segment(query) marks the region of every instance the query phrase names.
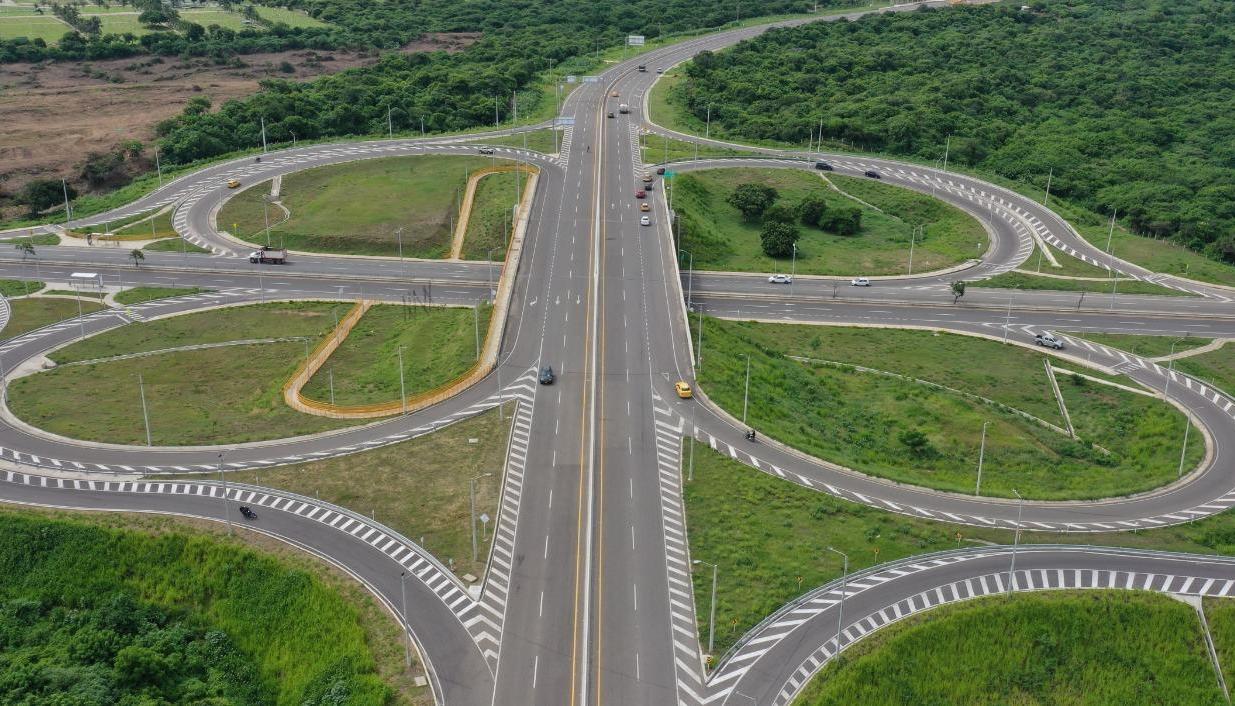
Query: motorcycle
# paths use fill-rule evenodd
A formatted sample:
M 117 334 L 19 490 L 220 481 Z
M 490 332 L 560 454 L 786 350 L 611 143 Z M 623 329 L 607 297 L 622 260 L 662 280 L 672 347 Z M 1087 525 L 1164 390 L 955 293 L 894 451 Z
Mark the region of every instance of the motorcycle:
M 253 511 L 247 506 L 240 506 L 239 510 L 241 514 L 245 519 L 249 520 L 253 520 L 257 519 L 257 514 Z

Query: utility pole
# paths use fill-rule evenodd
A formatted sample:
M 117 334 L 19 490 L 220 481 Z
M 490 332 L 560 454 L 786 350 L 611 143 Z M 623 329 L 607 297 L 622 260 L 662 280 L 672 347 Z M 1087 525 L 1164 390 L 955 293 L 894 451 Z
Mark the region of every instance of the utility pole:
M 425 137 L 426 132 L 425 130 L 424 119 L 422 115 L 419 119 L 420 121 L 420 125 L 422 136 L 422 138 Z
M 69 202 L 69 198 L 67 192 L 67 181 L 62 177 L 62 189 L 64 198 L 65 210 L 66 215 L 65 220 L 66 225 L 68 224 L 71 218 L 71 210 Z
M 400 389 L 400 393 L 402 405 L 402 414 L 407 415 L 407 400 L 405 390 L 403 358 L 403 346 L 401 345 L 397 348 L 398 356 L 399 373 Z
M 1182 476 L 1182 472 L 1184 467 L 1189 434 L 1191 425 L 1190 421 L 1186 415 L 1185 417 L 1185 432 L 1181 451 L 1179 467 L 1177 478 Z
M 154 152 L 156 163 L 156 168 L 158 175 L 159 185 L 161 189 L 163 185 L 163 181 L 161 171 L 161 165 L 158 150 L 157 143 L 154 148 Z
M 1048 173 L 1048 178 L 1046 186 L 1045 195 L 1043 202 L 1044 207 L 1049 201 L 1049 198 L 1051 182 L 1053 177 L 1053 166 Z
M 789 286 L 790 284 L 790 294 L 793 294 L 794 279 L 796 274 L 796 256 L 797 246 L 795 240 L 792 244 L 791 272 Z
M 405 668 L 410 669 L 411 665 L 410 642 L 410 633 L 406 627 L 407 615 L 406 592 L 405 581 L 406 583 L 406 573 L 404 570 L 400 576 L 402 607 L 402 620 L 404 627 Z
M 945 145 L 945 152 L 943 162 L 943 170 L 946 171 L 947 167 L 948 160 L 950 147 L 950 134 L 948 134 L 946 138 Z
M 916 236 L 919 227 L 925 228 L 923 226 L 915 226 L 911 234 L 911 245 L 909 253 L 908 275 L 912 275 L 913 259 Z
M 391 138 L 393 137 L 392 121 L 392 114 L 391 109 L 388 105 L 388 137 Z
M 833 654 L 839 653 L 841 646 L 841 636 L 843 624 L 843 606 L 847 591 L 847 579 L 848 555 L 830 546 L 827 549 L 843 557 L 843 566 L 841 596 L 838 608 L 838 622 L 836 638 L 836 652 Z
M 477 537 L 475 531 L 476 520 L 475 497 L 475 484 L 477 480 L 494 475 L 490 472 L 475 477 L 469 480 L 470 518 L 471 516 L 470 526 L 472 549 L 472 560 L 474 564 L 478 559 L 478 550 Z
M 710 104 L 708 104 L 706 112 L 705 135 L 705 139 L 710 139 Z
M 980 487 L 982 475 L 987 428 L 990 422 L 985 420 L 982 427 L 980 450 L 977 472 L 977 480 L 975 490 L 975 496 L 980 496 Z
M 220 451 L 217 456 L 217 469 L 222 485 L 222 500 L 225 511 L 225 520 L 227 525 L 229 537 L 233 532 L 230 516 L 230 509 L 227 498 L 227 483 L 221 467 L 226 451 Z
M 748 352 L 746 355 L 747 360 L 743 409 L 743 413 L 742 422 L 745 427 L 747 424 L 747 417 L 749 393 L 750 372 L 751 362 L 750 355 Z
M 1023 498 L 1016 489 L 1012 489 L 1013 494 L 1018 498 L 1018 511 L 1016 527 L 1014 535 L 1014 542 L 1009 573 L 1007 594 L 1010 596 L 1012 592 L 1017 550 L 1021 529 L 1021 522 L 1023 507 Z
M 263 155 L 267 152 L 266 130 L 264 122 L 264 115 L 260 118 L 261 120 L 261 131 L 262 141 Z
M 146 400 L 144 394 L 144 384 L 142 375 L 138 373 L 139 389 L 139 394 L 143 415 L 147 446 L 152 446 L 152 442 L 151 433 L 148 416 L 148 412 Z
M 1114 209 L 1111 217 L 1110 226 L 1108 234 L 1108 241 L 1105 249 L 1108 255 L 1110 252 L 1112 239 L 1113 237 L 1113 232 L 1116 222 L 1117 208 Z

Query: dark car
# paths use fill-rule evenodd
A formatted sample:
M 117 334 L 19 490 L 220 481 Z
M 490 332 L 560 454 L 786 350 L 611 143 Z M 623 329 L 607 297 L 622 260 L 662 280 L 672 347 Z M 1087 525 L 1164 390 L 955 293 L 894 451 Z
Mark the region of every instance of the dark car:
M 494 154 L 494 149 L 490 148 L 479 148 L 478 153 L 482 155 L 490 155 Z
M 539 383 L 543 385 L 549 385 L 553 384 L 555 380 L 555 376 L 551 366 L 545 366 L 541 368 L 539 375 Z
M 819 161 L 814 164 L 815 169 L 819 170 L 828 171 L 833 171 L 833 167 L 828 162 Z
M 615 116 L 616 115 L 612 112 L 608 112 L 607 115 L 608 118 L 614 118 Z
M 664 167 L 660 167 L 656 169 L 656 174 L 660 175 L 664 175 L 666 172 L 666 168 Z
M 875 179 L 881 179 L 881 175 L 877 172 L 873 170 L 866 170 L 863 174 L 867 177 Z
M 640 199 L 646 198 L 647 194 L 645 190 L 640 189 L 635 191 L 635 198 Z

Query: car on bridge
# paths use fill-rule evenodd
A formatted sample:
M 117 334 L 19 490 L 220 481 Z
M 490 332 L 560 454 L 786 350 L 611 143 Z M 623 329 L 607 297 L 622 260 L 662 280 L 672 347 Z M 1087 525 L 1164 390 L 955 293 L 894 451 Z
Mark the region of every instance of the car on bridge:
M 792 276 L 784 274 L 775 274 L 768 277 L 768 282 L 776 284 L 792 284 Z
M 689 383 L 680 380 L 674 384 L 675 391 L 679 398 L 688 399 L 693 397 L 693 391 Z
M 871 283 L 868 277 L 858 277 L 851 279 L 851 286 L 870 287 Z

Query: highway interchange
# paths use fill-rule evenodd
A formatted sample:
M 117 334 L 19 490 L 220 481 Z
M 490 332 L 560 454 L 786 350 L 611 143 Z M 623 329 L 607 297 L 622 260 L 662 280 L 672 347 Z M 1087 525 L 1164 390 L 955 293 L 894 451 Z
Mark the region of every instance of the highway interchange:
M 843 175 L 878 169 L 885 182 L 935 195 L 972 214 L 987 227 L 992 244 L 968 270 L 880 281 L 861 291 L 836 278 L 798 277 L 790 288 L 762 277 L 680 272 L 662 182 L 654 184 L 652 227 L 642 227 L 631 195 L 647 171 L 637 142 L 640 130 L 708 144 L 652 124 L 644 100 L 658 74 L 635 65 L 669 68 L 703 50 L 721 48 L 764 31 L 751 27 L 687 40 L 618 64 L 571 92 L 560 111 L 574 126 L 557 157 L 495 145 L 496 157 L 532 163 L 540 169 L 515 285 L 497 368 L 485 380 L 443 403 L 408 415 L 311 437 L 221 447 L 140 447 L 88 444 L 30 428 L 5 411 L 0 419 L 0 499 L 60 507 L 157 512 L 226 520 L 226 508 L 242 502 L 268 508 L 250 528 L 286 540 L 351 572 L 404 621 L 424 658 L 438 702 L 449 704 L 786 704 L 834 652 L 841 585 L 819 586 L 745 636 L 708 674 L 697 632 L 680 476 L 682 438 L 689 435 L 753 467 L 812 489 L 891 512 L 961 524 L 1081 533 L 1164 526 L 1220 512 L 1235 505 L 1235 477 L 1222 456 L 1235 438 L 1235 399 L 1141 357 L 1071 339 L 1062 357 L 1125 373 L 1155 391 L 1171 383 L 1170 402 L 1187 411 L 1205 434 L 1210 452 L 1200 466 L 1176 483 L 1139 496 L 1090 502 L 1015 502 L 929 491 L 864 476 L 764 440 L 752 445 L 740 424 L 705 400 L 677 400 L 671 382 L 692 379 L 700 357 L 690 331 L 693 314 L 784 322 L 859 323 L 942 329 L 1029 344 L 1039 330 L 1134 332 L 1215 337 L 1235 335 L 1232 291 L 1147 271 L 1095 249 L 1047 207 L 974 178 L 921 166 L 850 155 L 822 155 Z M 223 163 L 183 177 L 125 208 L 81 221 L 99 223 L 175 203 L 175 229 L 213 254 L 152 253 L 135 269 L 121 250 L 41 247 L 33 261 L 0 252 L 0 277 L 67 281 L 71 272 L 96 271 L 107 284 L 193 285 L 212 290 L 88 315 L 0 343 L 0 369 L 6 372 L 78 338 L 144 320 L 224 304 L 298 298 L 333 298 L 468 304 L 490 297 L 495 274 L 490 264 L 299 255 L 279 269 L 248 264 L 243 246 L 212 223 L 231 177 L 251 184 L 308 167 L 408 153 L 473 154 L 484 134 L 309 146 Z M 142 480 L 142 474 L 260 468 L 351 453 L 412 438 L 497 404 L 498 400 L 518 401 L 494 547 L 479 597 L 413 542 L 363 516 L 306 497 L 234 484 Z M 1231 560 L 1099 547 L 1023 547 L 1014 573 L 1008 547 L 963 550 L 876 567 L 845 585 L 843 647 L 889 622 L 936 605 L 1001 591 L 1067 587 L 1137 588 L 1194 595 L 1230 596 L 1235 566 Z M 1112 296 L 972 288 L 954 305 L 949 282 L 990 276 L 1022 265 L 1038 241 L 1103 268 L 1191 293 L 1193 297 Z M 809 169 L 818 155 L 746 148 L 752 159 L 699 160 L 674 170 L 753 164 Z M 534 372 L 544 363 L 558 371 L 557 385 L 537 387 Z M 610 120 L 615 90 L 634 112 Z M 400 588 L 410 591 L 407 614 L 400 609 Z

